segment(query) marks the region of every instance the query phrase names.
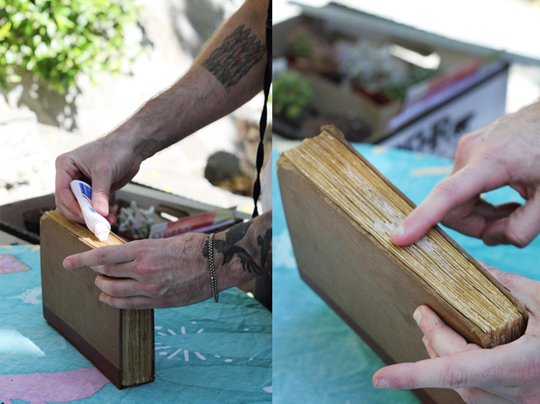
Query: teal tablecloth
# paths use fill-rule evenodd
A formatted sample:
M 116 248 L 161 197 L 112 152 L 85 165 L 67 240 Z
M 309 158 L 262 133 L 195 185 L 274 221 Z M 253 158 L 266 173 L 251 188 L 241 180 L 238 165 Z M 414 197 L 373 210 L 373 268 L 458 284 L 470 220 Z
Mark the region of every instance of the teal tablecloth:
M 0 270 L 0 403 L 30 402 L 34 403 L 80 401 L 86 403 L 239 403 L 269 402 L 272 398 L 272 375 L 271 314 L 256 301 L 235 289 L 221 293 L 219 305 L 209 301 L 181 308 L 155 310 L 156 380 L 152 383 L 133 388 L 119 390 L 103 378 L 81 354 L 44 321 L 42 314 L 40 280 L 39 247 L 25 246 L 0 246 L 0 253 L 15 256 L 31 269 L 23 272 L 6 273 Z
M 299 277 L 282 207 L 277 179 L 274 174 L 273 191 L 273 306 L 274 310 L 273 335 L 274 356 L 273 367 L 274 402 L 279 403 L 394 403 L 414 403 L 418 400 L 409 391 L 387 391 L 374 389 L 371 385 L 371 375 L 384 364 L 372 351 Z M 416 203 L 420 202 L 439 181 L 450 173 L 452 163 L 448 160 L 409 152 L 357 144 L 357 149 L 374 165 Z M 540 268 L 537 264 L 540 254 L 540 239 L 535 240 L 528 248 L 520 249 L 510 246 L 486 247 L 481 241 L 467 237 L 446 229 L 471 255 L 495 267 L 540 280 Z M 518 194 L 507 188 L 489 194 L 487 200 L 498 203 L 520 200 Z M 274 173 L 278 153 L 273 153 Z

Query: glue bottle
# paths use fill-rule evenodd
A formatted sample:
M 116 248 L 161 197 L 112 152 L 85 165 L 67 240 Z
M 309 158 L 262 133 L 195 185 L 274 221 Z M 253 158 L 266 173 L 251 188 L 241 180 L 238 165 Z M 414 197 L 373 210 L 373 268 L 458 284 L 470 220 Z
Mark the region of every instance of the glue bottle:
M 107 241 L 109 233 L 111 229 L 110 223 L 93 208 L 91 204 L 92 192 L 92 188 L 85 182 L 78 180 L 73 180 L 70 184 L 71 189 L 78 202 L 82 212 L 84 220 L 88 229 L 94 233 L 98 240 L 103 241 Z

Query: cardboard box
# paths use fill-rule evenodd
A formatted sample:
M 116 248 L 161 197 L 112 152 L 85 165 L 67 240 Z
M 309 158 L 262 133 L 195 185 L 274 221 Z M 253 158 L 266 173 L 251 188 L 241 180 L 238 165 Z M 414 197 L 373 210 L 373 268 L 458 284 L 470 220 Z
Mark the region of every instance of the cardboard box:
M 127 204 L 134 200 L 140 208 L 147 208 L 153 205 L 158 213 L 164 212 L 176 216 L 186 216 L 213 210 L 219 209 L 219 207 L 203 203 L 148 187 L 144 185 L 131 182 L 121 189 L 114 192 L 111 198 L 112 201 L 122 201 Z M 50 210 L 55 208 L 55 204 L 54 193 L 42 196 L 0 206 L 0 230 L 33 244 L 39 244 L 40 240 L 38 230 L 34 228 L 29 230 L 24 218 L 24 213 L 37 209 Z M 236 211 L 235 216 L 239 219 L 249 219 L 250 215 Z
M 396 24 L 354 9 L 331 3 L 323 7 L 302 6 L 302 14 L 275 25 L 273 32 L 273 49 L 275 58 L 283 57 L 286 53 L 287 39 L 291 32 L 304 24 L 318 34 L 330 37 L 367 38 L 376 43 L 391 43 L 424 55 L 438 55 L 442 73 L 418 85 L 409 93 L 405 102 L 392 102 L 382 106 L 343 83 L 339 85 L 321 75 L 302 73 L 313 89 L 312 106 L 318 111 L 333 114 L 351 115 L 356 114 L 371 127 L 372 133 L 361 141 L 431 153 L 446 157 L 452 157 L 459 139 L 463 134 L 484 126 L 505 113 L 506 91 L 509 63 L 497 58 L 480 61 L 490 54 L 471 47 L 450 46 L 444 41 L 431 41 L 429 35 L 406 35 L 414 28 L 401 26 L 394 30 Z M 290 137 L 294 128 L 284 127 L 274 118 L 274 130 Z M 301 135 L 313 136 L 317 133 Z

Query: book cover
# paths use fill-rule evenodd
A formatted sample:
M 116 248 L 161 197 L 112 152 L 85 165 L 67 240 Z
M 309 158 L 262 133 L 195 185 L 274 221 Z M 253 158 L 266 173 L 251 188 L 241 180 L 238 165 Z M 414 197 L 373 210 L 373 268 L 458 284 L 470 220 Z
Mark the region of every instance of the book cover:
M 45 319 L 106 376 L 114 384 L 119 388 L 134 386 L 152 381 L 154 377 L 154 335 L 153 310 L 130 310 L 116 309 L 98 301 L 100 292 L 94 283 L 97 274 L 89 268 L 72 271 L 63 269 L 63 261 L 66 256 L 107 245 L 118 245 L 125 242 L 111 232 L 107 241 L 101 242 L 84 226 L 70 221 L 62 216 L 57 210 L 44 214 L 41 220 L 41 268 L 43 311 Z

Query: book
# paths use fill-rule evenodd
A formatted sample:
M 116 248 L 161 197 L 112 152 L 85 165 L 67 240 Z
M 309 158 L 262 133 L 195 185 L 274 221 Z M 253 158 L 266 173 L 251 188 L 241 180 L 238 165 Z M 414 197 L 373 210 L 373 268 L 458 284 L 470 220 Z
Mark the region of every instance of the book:
M 89 268 L 70 271 L 63 269 L 63 261 L 66 256 L 104 246 L 120 245 L 125 242 L 114 233 L 110 233 L 108 240 L 101 243 L 86 227 L 65 218 L 56 210 L 44 214 L 41 219 L 41 269 L 43 312 L 45 319 L 91 362 L 119 389 L 154 381 L 154 328 L 153 309 L 131 310 L 117 309 L 100 302 L 98 298 L 100 292 L 94 283 L 97 274 Z
M 428 357 L 421 341 L 422 335 L 411 315 L 420 304 L 426 304 L 466 340 L 487 348 L 515 340 L 523 334 L 527 323 L 527 313 L 523 305 L 439 227 L 434 227 L 418 242 L 406 247 L 394 246 L 390 240 L 391 231 L 414 209 L 414 204 L 406 197 L 351 146 L 345 142 L 343 134 L 334 126 L 324 126 L 320 135 L 282 153 L 277 163 L 279 181 L 285 214 L 298 267 L 302 278 L 356 331 L 362 336 L 387 363 L 419 361 Z M 429 388 L 423 394 L 425 399 L 437 402 L 456 402 L 457 393 Z

